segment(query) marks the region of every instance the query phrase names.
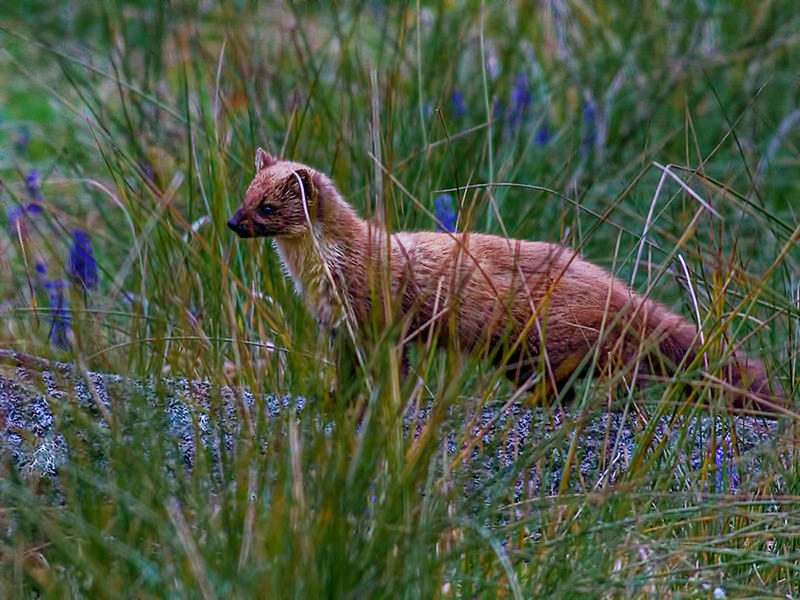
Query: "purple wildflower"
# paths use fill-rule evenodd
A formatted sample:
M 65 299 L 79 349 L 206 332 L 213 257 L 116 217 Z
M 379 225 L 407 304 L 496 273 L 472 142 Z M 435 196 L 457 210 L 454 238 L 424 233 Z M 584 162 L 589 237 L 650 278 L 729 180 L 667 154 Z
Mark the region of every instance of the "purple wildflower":
M 543 121 L 540 125 L 537 131 L 535 138 L 535 143 L 540 146 L 546 145 L 549 140 L 550 136 L 549 128 L 547 122 Z
M 500 121 L 503 117 L 504 111 L 504 107 L 502 102 L 498 98 L 494 98 L 492 110 L 492 116 L 493 120 Z
M 25 214 L 25 208 L 18 206 L 10 210 L 8 214 L 8 229 L 10 237 L 15 237 L 18 225 L 21 225 Z
M 434 214 L 437 220 L 437 230 L 442 231 L 455 232 L 456 214 L 455 203 L 453 197 L 449 195 L 443 195 L 436 198 L 434 209 Z
M 521 109 L 525 109 L 531 104 L 532 98 L 531 94 L 528 88 L 527 78 L 524 74 L 520 74 L 517 78 L 512 93 L 512 102 L 514 106 Z
M 520 74 L 517 78 L 513 87 L 511 96 L 510 119 L 513 128 L 518 128 L 521 123 L 524 114 L 532 102 L 532 97 L 528 85 L 527 78 L 524 74 Z
M 41 180 L 40 175 L 37 170 L 33 169 L 26 177 L 25 180 L 26 189 L 30 197 L 36 202 L 40 202 L 42 199 L 41 190 L 40 192 Z
M 454 117 L 459 118 L 463 118 L 467 112 L 467 108 L 461 91 L 457 89 L 453 92 L 452 99 L 452 105 L 453 113 Z
M 28 228 L 27 224 L 30 215 L 39 215 L 42 211 L 42 206 L 35 202 L 31 202 L 26 206 L 17 206 L 10 210 L 8 214 L 8 232 L 11 237 L 17 237 L 19 229 L 23 238 L 27 236 Z
M 69 338 L 70 322 L 69 305 L 66 293 L 68 286 L 67 282 L 59 280 L 45 282 L 45 288 L 49 291 L 50 311 L 50 323 L 51 325 L 49 337 L 50 341 L 57 347 L 63 350 L 71 350 L 71 344 Z
M 37 261 L 35 264 L 35 268 L 36 272 L 43 276 L 47 274 L 47 267 L 45 263 L 41 261 Z
M 72 231 L 73 239 L 69 251 L 69 260 L 67 266 L 67 271 L 70 278 L 81 285 L 84 289 L 93 289 L 97 287 L 98 283 L 98 272 L 97 265 L 88 232 L 78 229 Z

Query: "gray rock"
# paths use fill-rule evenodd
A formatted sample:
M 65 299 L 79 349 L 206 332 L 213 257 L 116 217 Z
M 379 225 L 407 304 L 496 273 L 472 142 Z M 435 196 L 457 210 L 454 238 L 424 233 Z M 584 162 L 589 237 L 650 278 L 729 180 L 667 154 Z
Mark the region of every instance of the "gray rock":
M 51 362 L 0 348 L 0 456 L 26 476 L 57 477 L 58 470 L 69 458 L 69 448 L 59 431 L 50 405 L 74 402 L 101 427 L 108 427 L 115 403 L 136 394 L 146 397 L 152 406 L 164 406 L 168 432 L 186 464 L 192 466 L 196 455 L 195 439 L 199 439 L 215 461 L 223 445 L 231 453 L 239 427 L 237 403 L 244 403 L 252 410 L 256 400 L 250 391 L 214 386 L 204 381 L 165 378 L 157 382 L 129 379 L 116 375 L 80 371 L 75 365 Z M 492 485 L 496 476 L 513 473 L 516 497 L 557 493 L 568 457 L 573 436 L 579 436 L 578 452 L 572 457 L 572 465 L 593 488 L 615 481 L 630 465 L 644 426 L 625 411 L 601 412 L 585 416 L 562 410 L 531 408 L 515 403 L 508 407 L 490 406 L 480 408 L 477 415 L 467 407 L 452 408 L 449 414 L 450 429 L 443 435 L 443 452 L 452 457 L 459 451 L 468 454 L 463 462 L 472 475 L 467 492 L 476 493 Z M 707 461 L 711 441 L 716 439 L 716 488 L 721 486 L 721 470 L 734 454 L 731 431 L 735 429 L 737 470 L 758 471 L 761 457 L 775 451 L 779 421 L 747 416 L 715 418 L 704 415 L 670 421 L 666 416 L 655 424 L 650 446 L 665 442 L 666 448 L 659 460 L 671 460 L 695 470 Z M 276 419 L 291 409 L 302 419 L 306 399 L 270 396 L 263 399 L 267 419 Z M 419 436 L 432 408 L 430 404 L 416 414 L 409 410 L 404 421 L 406 435 Z M 316 423 L 316 430 L 329 435 L 335 424 Z M 212 410 L 212 395 L 220 400 L 217 410 Z M 465 435 L 465 424 L 472 422 L 471 435 Z M 676 479 L 684 467 L 675 467 Z M 678 442 L 682 435 L 693 442 Z

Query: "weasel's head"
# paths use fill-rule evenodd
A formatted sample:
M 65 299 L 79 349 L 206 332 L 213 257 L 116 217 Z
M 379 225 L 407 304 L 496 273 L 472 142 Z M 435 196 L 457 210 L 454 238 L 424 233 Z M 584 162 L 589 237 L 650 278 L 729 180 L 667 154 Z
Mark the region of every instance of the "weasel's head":
M 259 147 L 255 157 L 256 174 L 247 191 L 243 203 L 228 222 L 228 226 L 241 237 L 297 237 L 309 233 L 309 220 L 314 220 L 317 212 L 317 187 L 314 182 L 316 172 L 302 164 L 276 159 Z

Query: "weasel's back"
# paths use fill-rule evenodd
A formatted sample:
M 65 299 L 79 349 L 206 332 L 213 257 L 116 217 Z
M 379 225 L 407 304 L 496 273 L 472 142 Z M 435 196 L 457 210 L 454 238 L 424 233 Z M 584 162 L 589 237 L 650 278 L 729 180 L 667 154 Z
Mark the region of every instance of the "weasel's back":
M 697 334 L 695 326 L 658 303 L 638 295 L 604 269 L 580 258 L 573 250 L 555 244 L 510 239 L 484 234 L 452 234 L 422 232 L 397 234 L 396 240 L 407 263 L 409 281 L 404 296 L 405 309 L 412 315 L 411 328 L 439 327 L 440 339 L 449 339 L 448 332 L 455 331 L 458 342 L 469 348 L 481 347 L 508 361 L 507 370 L 520 383 L 540 368 L 545 358 L 551 379 L 558 384 L 569 378 L 588 353 L 598 351 L 596 368 L 632 368 L 638 364 L 638 372 L 669 376 L 680 362 L 694 360 Z M 751 397 L 771 401 L 781 394 L 779 389 L 771 391 L 762 363 L 751 359 L 739 359 L 740 364 L 732 366 L 726 378 L 730 383 L 752 392 Z M 748 404 L 744 395 L 733 403 L 740 406 Z

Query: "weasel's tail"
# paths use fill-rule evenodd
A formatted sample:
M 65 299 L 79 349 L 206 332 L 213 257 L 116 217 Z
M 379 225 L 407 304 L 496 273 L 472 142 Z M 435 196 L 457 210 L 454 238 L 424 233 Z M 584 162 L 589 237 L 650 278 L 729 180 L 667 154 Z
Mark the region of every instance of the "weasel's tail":
M 730 404 L 731 408 L 777 413 L 784 412 L 785 406 L 783 390 L 778 382 L 768 376 L 762 362 L 738 353 L 733 355 L 733 362 L 724 369 L 723 376 L 726 389 L 730 392 Z M 638 313 L 638 320 L 644 324 L 643 330 L 648 338 L 657 341 L 658 349 L 662 356 L 661 364 L 670 363 L 672 369 L 686 359 L 686 363 L 693 361 L 696 355 L 699 342 L 696 328 L 684 319 L 651 300 L 642 300 Z M 671 374 L 662 367 L 657 374 Z

